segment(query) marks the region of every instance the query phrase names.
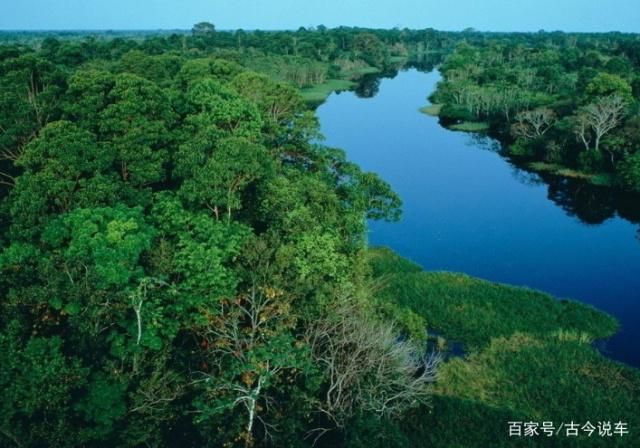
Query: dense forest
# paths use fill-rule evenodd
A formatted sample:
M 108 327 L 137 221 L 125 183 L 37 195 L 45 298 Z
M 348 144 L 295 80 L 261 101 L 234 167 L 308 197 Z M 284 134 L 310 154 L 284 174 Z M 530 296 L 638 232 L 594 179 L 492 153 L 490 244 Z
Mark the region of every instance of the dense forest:
M 508 435 L 508 421 L 590 421 L 600 429 L 609 421 L 608 444 L 629 447 L 640 440 L 640 372 L 601 356 L 590 343 L 617 331 L 616 320 L 590 307 L 529 290 L 493 284 L 458 274 L 430 273 L 386 250 L 367 247 L 367 220 L 398 220 L 402 201 L 382 179 L 348 161 L 342 150 L 322 145 L 313 106 L 334 90 L 356 88 L 366 95 L 375 91 L 375 79 L 409 65 L 430 68 L 444 60 L 445 80 L 437 94 L 443 120 L 485 119 L 515 140 L 513 147 L 533 158 L 572 133 L 573 111 L 604 101 L 623 101 L 618 126 L 592 141 L 585 157 L 576 151 L 561 155 L 563 163 L 610 172 L 633 188 L 638 167 L 633 135 L 637 81 L 626 67 L 638 67 L 632 53 L 640 41 L 630 36 L 514 35 L 426 30 L 306 29 L 279 32 L 219 31 L 204 21 L 187 33 L 0 33 L 0 447 L 172 447 L 267 446 L 316 447 L 514 446 Z M 535 99 L 509 107 L 503 120 L 495 109 L 451 103 L 458 81 L 481 93 L 502 79 Z M 553 90 L 540 94 L 536 74 L 528 73 L 529 91 L 518 88 L 519 72 L 539 53 L 560 61 Z M 600 446 L 603 437 L 578 436 L 515 440 L 523 446 Z M 568 66 L 567 48 L 526 51 L 547 41 L 578 41 L 574 65 Z M 531 120 L 540 114 L 554 118 L 540 129 Z M 576 98 L 567 100 L 569 88 L 583 86 Z M 464 358 L 452 352 L 454 342 L 462 347 Z M 583 68 L 585 58 L 601 65 Z M 505 69 L 486 59 L 493 54 Z
M 526 163 L 535 170 L 584 179 L 596 185 L 614 186 L 624 190 L 640 192 L 640 152 L 637 145 L 640 140 L 640 42 L 636 35 L 613 33 L 605 35 L 568 35 L 560 33 L 543 33 L 534 35 L 461 43 L 441 67 L 444 79 L 432 97 L 435 106 L 425 111 L 440 115 L 444 124 L 465 130 L 486 129 L 506 144 L 506 154 Z

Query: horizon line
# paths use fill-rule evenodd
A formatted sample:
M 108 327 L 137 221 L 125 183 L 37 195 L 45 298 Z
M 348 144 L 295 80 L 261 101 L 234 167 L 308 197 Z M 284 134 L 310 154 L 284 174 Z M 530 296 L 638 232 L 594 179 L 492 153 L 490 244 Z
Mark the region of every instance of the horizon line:
M 560 29 L 550 30 L 543 29 L 533 30 L 482 30 L 472 27 L 468 27 L 460 29 L 440 29 L 432 27 L 419 28 L 403 27 L 371 27 L 355 25 L 339 25 L 334 27 L 325 27 L 329 30 L 333 30 L 341 28 L 349 28 L 375 30 L 401 30 L 418 31 L 430 29 L 434 31 L 460 33 L 466 32 L 502 34 L 513 33 L 531 34 L 538 33 L 544 33 L 591 34 L 607 34 L 611 33 L 630 34 L 640 34 L 640 31 L 622 31 L 618 30 L 598 31 L 588 31 L 564 30 Z M 21 28 L 0 28 L 0 33 L 11 32 L 37 33 L 58 32 L 73 32 L 78 33 L 89 32 L 190 32 L 192 28 L 53 28 L 49 29 L 43 28 L 31 29 Z M 278 32 L 291 31 L 295 32 L 302 28 L 309 30 L 316 30 L 319 25 L 310 26 L 301 26 L 297 28 L 237 28 L 229 29 L 221 28 L 215 30 L 220 32 L 251 31 L 259 31 Z

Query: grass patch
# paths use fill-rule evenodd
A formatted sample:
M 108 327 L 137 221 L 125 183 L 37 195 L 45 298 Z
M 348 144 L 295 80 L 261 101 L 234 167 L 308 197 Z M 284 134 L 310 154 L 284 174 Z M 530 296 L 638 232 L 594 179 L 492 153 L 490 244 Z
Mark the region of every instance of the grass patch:
M 484 122 L 468 122 L 464 122 L 455 124 L 448 126 L 448 128 L 455 131 L 470 132 L 481 132 L 488 131 L 489 127 L 488 123 Z
M 582 172 L 581 171 L 569 168 L 563 168 L 565 169 L 560 169 L 556 171 L 556 175 L 557 174 L 564 177 L 589 180 L 593 177 L 593 176 L 589 174 Z
M 538 338 L 523 333 L 516 333 L 507 338 L 494 338 L 486 349 L 465 359 L 455 359 L 443 365 L 440 371 L 440 380 L 436 386 L 438 394 L 470 400 L 494 407 L 509 408 L 514 414 L 527 415 L 527 420 L 564 422 L 575 421 L 583 422 L 620 421 L 627 422 L 630 428 L 638 428 L 640 424 L 640 371 L 609 360 L 594 351 L 589 344 L 574 340 L 566 341 L 553 336 Z M 629 439 L 618 438 L 619 446 L 638 446 Z M 588 442 L 585 436 L 580 438 L 580 446 Z M 600 446 L 601 440 L 586 446 Z M 640 437 L 636 430 L 633 440 L 638 441 Z
M 432 116 L 438 116 L 442 107 L 442 104 L 430 104 L 432 105 L 425 106 L 419 109 L 419 111 L 425 114 Z
M 380 72 L 380 69 L 370 66 L 365 66 L 361 67 L 357 67 L 352 69 L 342 70 L 339 75 L 343 78 L 351 80 L 359 78 L 365 75 L 375 74 Z
M 541 162 L 532 162 L 528 164 L 528 167 L 536 171 L 550 173 L 556 175 L 570 178 L 579 179 L 589 180 L 594 176 L 576 169 L 569 168 L 560 164 Z
M 467 349 L 479 348 L 489 343 L 494 337 L 507 337 L 516 332 L 523 332 L 542 336 L 558 330 L 565 330 L 586 334 L 593 339 L 605 338 L 615 333 L 618 327 L 617 321 L 610 316 L 582 303 L 566 300 L 558 300 L 547 294 L 534 290 L 494 283 L 455 273 L 418 271 L 418 266 L 397 256 L 386 249 L 374 249 L 371 258 L 372 269 L 385 286 L 380 294 L 382 299 L 410 309 L 425 320 L 429 328 L 443 334 L 450 339 L 461 341 Z
M 380 277 L 385 275 L 389 275 L 403 273 L 418 273 L 423 271 L 421 266 L 406 258 L 402 257 L 386 247 L 381 247 L 377 248 L 371 249 L 367 252 L 367 260 L 372 270 L 373 277 Z
M 557 447 L 640 446 L 640 371 L 603 357 L 591 345 L 591 340 L 612 335 L 618 329 L 615 319 L 587 305 L 570 301 L 561 301 L 541 292 L 483 281 L 461 274 L 422 271 L 419 266 L 382 247 L 368 251 L 372 275 L 383 285 L 379 295 L 381 300 L 408 308 L 424 319 L 428 326 L 466 344 L 470 351 L 464 358 L 452 358 L 441 364 L 432 407 L 416 409 L 403 418 L 401 424 L 408 439 L 407 446 L 454 447 Z M 585 433 L 576 438 L 560 435 L 552 437 L 508 438 L 508 421 L 552 421 L 557 425 L 570 422 L 591 423 L 596 427 L 599 421 L 626 422 L 630 433 L 623 437 L 586 437 Z
M 585 180 L 594 185 L 603 186 L 614 186 L 614 176 L 607 173 L 602 173 L 594 174 L 586 173 L 576 169 L 569 168 L 559 164 L 548 163 L 544 162 L 532 162 L 527 165 L 531 169 L 540 172 L 545 172 L 564 177 Z
M 587 344 L 576 341 L 563 341 L 553 337 L 539 338 L 517 332 L 508 338 L 495 338 L 485 350 L 471 355 L 466 359 L 452 359 L 441 366 L 432 409 L 423 409 L 410 417 L 407 425 L 418 446 L 443 447 L 509 447 L 513 446 L 560 447 L 640 446 L 640 371 L 603 358 Z M 626 422 L 631 433 L 623 437 L 588 437 L 581 430 L 578 438 L 572 438 L 561 435 L 551 438 L 544 437 L 515 439 L 508 437 L 508 421 L 553 421 L 557 425 L 562 422 L 591 422 L 595 427 L 599 421 Z
M 545 172 L 556 172 L 560 170 L 565 168 L 564 166 L 557 164 L 542 162 L 532 162 L 528 164 L 528 167 L 536 171 Z
M 305 102 L 315 104 L 320 104 L 326 100 L 332 92 L 348 90 L 354 87 L 356 85 L 353 81 L 335 79 L 331 79 L 324 83 L 306 88 L 301 89 L 302 96 Z

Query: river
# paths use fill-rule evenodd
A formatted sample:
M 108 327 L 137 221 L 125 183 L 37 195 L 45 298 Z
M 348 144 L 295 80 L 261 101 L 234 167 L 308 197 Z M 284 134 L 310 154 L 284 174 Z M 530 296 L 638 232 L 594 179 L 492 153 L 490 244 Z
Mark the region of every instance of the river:
M 418 112 L 441 77 L 437 71 L 425 73 L 410 68 L 391 79 L 384 79 L 364 97 L 353 92 L 334 93 L 316 110 L 327 145 L 344 149 L 351 160 L 383 177 L 403 199 L 403 219 L 397 223 L 371 222 L 369 244 L 386 246 L 422 265 L 425 269 L 462 272 L 488 280 L 530 287 L 592 305 L 615 316 L 621 323 L 622 331 L 599 346 L 606 356 L 640 367 L 640 241 L 640 206 L 636 198 L 627 198 L 610 190 L 595 188 L 564 179 L 540 176 L 520 169 L 498 152 L 499 145 L 487 137 L 447 130 L 438 124 L 438 119 Z

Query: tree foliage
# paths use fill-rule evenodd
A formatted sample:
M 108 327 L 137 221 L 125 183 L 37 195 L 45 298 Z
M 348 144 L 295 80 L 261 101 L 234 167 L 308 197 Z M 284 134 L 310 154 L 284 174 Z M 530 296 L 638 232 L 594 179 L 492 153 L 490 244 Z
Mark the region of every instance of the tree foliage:
M 330 371 L 315 365 L 312 350 L 304 335 L 310 323 L 327 316 L 341 291 L 362 282 L 365 219 L 398 219 L 401 201 L 383 180 L 347 161 L 343 152 L 318 145 L 318 125 L 294 84 L 251 71 L 241 63 L 249 45 L 265 49 L 283 35 L 258 40 L 254 34 L 220 32 L 210 23 L 195 24 L 192 35 L 132 39 L 84 40 L 47 38 L 35 49 L 0 47 L 0 105 L 5 113 L 0 120 L 0 350 L 0 446 L 276 446 L 303 445 L 317 400 L 330 384 Z M 330 51 L 314 35 L 304 42 L 293 39 L 293 58 L 306 58 L 325 73 Z M 356 40 L 352 31 L 345 52 L 360 52 L 374 63 L 383 64 L 384 42 L 375 36 Z M 225 42 L 233 37 L 233 53 Z M 393 351 L 391 332 L 386 347 Z M 271 62 L 286 55 L 271 54 Z
M 629 57 L 632 42 L 621 36 L 605 45 L 599 36 L 591 35 L 570 36 L 562 33 L 552 35 L 544 34 L 497 37 L 460 44 L 448 58 L 442 68 L 444 79 L 430 99 L 441 104 L 440 117 L 444 124 L 454 124 L 463 121 L 484 121 L 488 123 L 490 133 L 505 143 L 509 154 L 523 161 L 536 161 L 583 171 L 587 179 L 592 172 L 613 179 L 611 183 L 629 187 L 629 171 L 620 170 L 628 164 L 624 161 L 637 151 L 636 137 L 625 124 L 637 119 L 638 104 L 633 87 L 639 68 Z M 617 177 L 623 171 L 627 173 L 627 181 Z

